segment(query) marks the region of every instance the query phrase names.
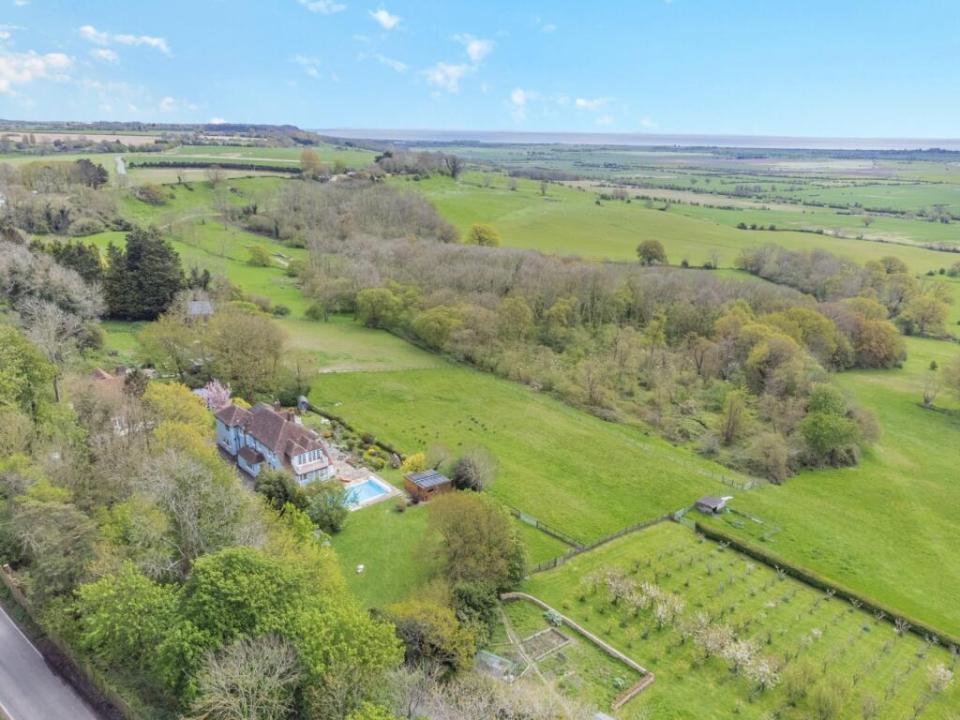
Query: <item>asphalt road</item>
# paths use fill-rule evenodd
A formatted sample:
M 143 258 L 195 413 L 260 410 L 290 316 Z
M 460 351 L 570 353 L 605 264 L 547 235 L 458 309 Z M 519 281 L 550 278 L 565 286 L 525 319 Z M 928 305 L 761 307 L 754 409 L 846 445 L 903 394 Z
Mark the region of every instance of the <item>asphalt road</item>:
M 0 607 L 0 718 L 5 714 L 11 720 L 100 720 L 69 684 L 52 671 L 39 653 Z

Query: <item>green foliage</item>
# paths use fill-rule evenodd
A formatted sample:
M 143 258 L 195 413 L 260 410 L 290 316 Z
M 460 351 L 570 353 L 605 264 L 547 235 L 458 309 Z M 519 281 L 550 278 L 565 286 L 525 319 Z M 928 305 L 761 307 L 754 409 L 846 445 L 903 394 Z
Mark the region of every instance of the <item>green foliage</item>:
M 389 711 L 381 706 L 367 702 L 363 702 L 359 707 L 348 715 L 346 720 L 398 720 L 398 718 Z
M 664 264 L 668 263 L 666 251 L 661 241 L 652 239 L 641 242 L 636 249 L 637 256 L 642 265 L 652 265 Z
M 474 223 L 471 227 L 466 240 L 468 244 L 490 247 L 498 247 L 501 243 L 501 237 L 498 231 L 490 225 L 482 223 Z
M 17 408 L 33 417 L 37 416 L 41 405 L 46 396 L 46 388 L 55 375 L 54 368 L 35 347 L 20 332 L 10 325 L 0 324 L 0 407 Z
M 487 488 L 494 478 L 496 462 L 492 455 L 482 448 L 474 448 L 467 451 L 454 462 L 451 472 L 451 481 L 456 489 L 465 489 L 479 492 Z
M 413 599 L 390 606 L 386 610 L 386 615 L 395 625 L 397 635 L 405 645 L 405 662 L 412 667 L 424 665 L 447 677 L 470 667 L 476 650 L 476 638 L 470 630 L 461 626 L 452 610 L 442 605 L 426 600 Z
M 800 431 L 815 462 L 823 464 L 836 465 L 855 464 L 857 448 L 860 441 L 860 432 L 855 422 L 845 417 L 823 412 L 815 412 L 807 415 L 800 424 Z
M 388 327 L 397 317 L 401 309 L 401 302 L 388 288 L 372 288 L 359 291 L 356 300 L 356 318 L 367 327 L 378 328 Z
M 294 574 L 255 549 L 240 547 L 233 547 L 199 558 L 195 563 L 191 574 L 184 586 L 183 608 L 186 616 L 212 643 L 228 642 L 240 636 L 261 634 L 266 632 L 287 630 L 290 612 L 303 602 L 305 589 L 298 582 Z
M 268 250 L 264 247 L 260 245 L 254 245 L 249 248 L 249 255 L 248 264 L 254 267 L 268 267 L 272 266 L 272 259 Z
M 501 593 L 517 585 L 523 577 L 525 569 L 525 552 L 510 518 L 500 507 L 484 496 L 470 493 L 455 492 L 443 494 L 431 501 L 429 511 L 431 524 L 444 540 L 445 574 L 452 586 L 462 582 L 484 584 Z
M 307 498 L 302 489 L 288 472 L 282 469 L 263 468 L 258 474 L 254 481 L 254 488 L 256 492 L 264 496 L 269 506 L 278 511 L 282 511 L 287 503 L 300 510 L 304 510 L 307 506 Z
M 345 488 L 337 480 L 332 481 L 323 481 L 315 483 L 306 508 L 307 514 L 315 525 L 326 533 L 334 534 L 341 531 L 349 515 L 348 494 Z
M 179 256 L 164 238 L 157 227 L 145 229 L 139 227 L 127 234 L 125 249 L 121 250 L 111 244 L 107 250 L 107 260 L 108 266 L 103 279 L 103 291 L 109 317 L 128 320 L 154 320 L 169 308 L 176 295 L 185 285 Z

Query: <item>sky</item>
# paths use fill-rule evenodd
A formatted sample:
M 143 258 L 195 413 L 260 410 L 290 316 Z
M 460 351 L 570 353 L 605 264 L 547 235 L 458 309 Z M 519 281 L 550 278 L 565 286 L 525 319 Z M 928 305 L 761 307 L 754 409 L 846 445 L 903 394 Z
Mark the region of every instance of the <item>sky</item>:
M 0 119 L 290 123 L 306 128 L 366 128 L 773 135 L 820 137 L 956 138 L 960 131 L 960 3 L 955 0 L 592 0 L 417 0 L 261 0 L 0 0 Z

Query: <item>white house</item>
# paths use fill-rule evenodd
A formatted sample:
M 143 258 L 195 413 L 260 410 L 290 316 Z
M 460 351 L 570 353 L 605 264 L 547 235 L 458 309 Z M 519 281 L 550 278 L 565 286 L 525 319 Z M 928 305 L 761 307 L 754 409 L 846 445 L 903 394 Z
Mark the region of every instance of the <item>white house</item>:
M 316 480 L 328 479 L 333 476 L 334 469 L 327 447 L 316 432 L 303 426 L 293 412 L 279 412 L 270 406 L 262 403 L 248 410 L 230 404 L 215 413 L 217 445 L 236 459 L 238 466 L 250 476 L 256 477 L 264 466 L 276 469 L 285 469 L 292 473 L 301 484 Z

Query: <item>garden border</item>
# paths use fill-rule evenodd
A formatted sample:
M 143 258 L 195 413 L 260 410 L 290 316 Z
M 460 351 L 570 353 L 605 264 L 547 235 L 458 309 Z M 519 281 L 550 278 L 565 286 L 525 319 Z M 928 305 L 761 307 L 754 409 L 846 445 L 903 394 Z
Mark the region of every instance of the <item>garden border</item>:
M 610 707 L 614 710 L 618 710 L 627 702 L 652 684 L 655 680 L 655 674 L 560 612 L 536 597 L 524 592 L 507 592 L 500 595 L 500 601 L 505 602 L 519 601 L 530 602 L 546 612 L 553 613 L 560 618 L 563 624 L 592 643 L 603 652 L 641 675 L 640 680 L 619 694 L 613 701 Z

